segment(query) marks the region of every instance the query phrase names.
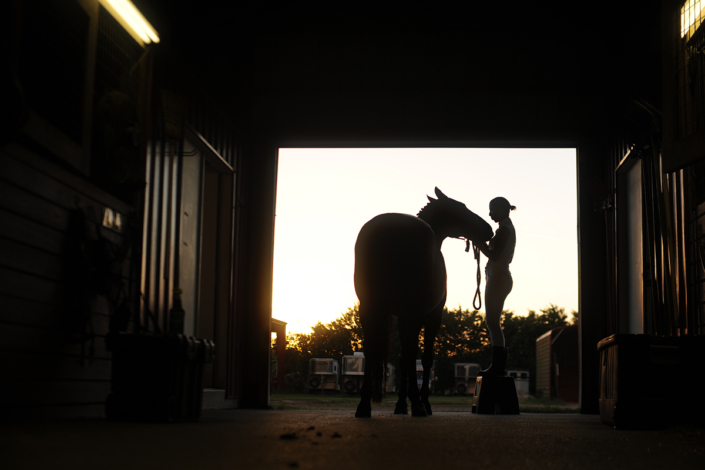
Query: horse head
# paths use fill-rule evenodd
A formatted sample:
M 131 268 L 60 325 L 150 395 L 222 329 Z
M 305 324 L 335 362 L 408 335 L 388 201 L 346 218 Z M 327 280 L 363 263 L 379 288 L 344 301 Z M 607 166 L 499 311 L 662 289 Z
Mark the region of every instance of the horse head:
M 461 202 L 448 197 L 436 186 L 435 191 L 436 198 L 428 197 L 429 203 L 416 215 L 428 223 L 436 232 L 448 237 L 472 239 L 484 241 L 490 240 L 494 234 L 492 228 L 486 221 L 470 210 Z

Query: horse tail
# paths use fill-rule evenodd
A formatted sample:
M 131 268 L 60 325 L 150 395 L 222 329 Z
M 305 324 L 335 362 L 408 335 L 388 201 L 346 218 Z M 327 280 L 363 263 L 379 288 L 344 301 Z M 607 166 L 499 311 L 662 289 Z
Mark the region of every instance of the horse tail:
M 370 389 L 372 402 L 379 403 L 385 395 L 387 374 L 387 364 L 391 342 L 392 326 L 392 315 L 386 312 L 372 311 L 364 318 L 361 311 L 361 319 L 363 324 L 364 338 L 365 364 L 366 369 L 369 368 L 369 376 L 371 380 Z

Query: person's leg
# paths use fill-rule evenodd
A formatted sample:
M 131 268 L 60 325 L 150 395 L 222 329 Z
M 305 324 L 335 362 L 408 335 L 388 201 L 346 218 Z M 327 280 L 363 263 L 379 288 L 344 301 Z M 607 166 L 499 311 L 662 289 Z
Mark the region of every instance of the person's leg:
M 501 276 L 493 275 L 487 277 L 485 296 L 486 324 L 489 331 L 492 346 L 505 347 L 505 339 L 501 327 L 501 317 L 505 300 L 512 288 L 512 280 L 510 276 Z
M 508 272 L 498 275 L 488 275 L 485 294 L 486 323 L 490 333 L 491 343 L 492 363 L 489 368 L 479 371 L 478 376 L 503 376 L 506 372 L 506 366 L 508 354 L 508 348 L 505 347 L 505 339 L 501 327 L 501 316 L 505 299 L 511 290 L 513 283 L 511 276 Z

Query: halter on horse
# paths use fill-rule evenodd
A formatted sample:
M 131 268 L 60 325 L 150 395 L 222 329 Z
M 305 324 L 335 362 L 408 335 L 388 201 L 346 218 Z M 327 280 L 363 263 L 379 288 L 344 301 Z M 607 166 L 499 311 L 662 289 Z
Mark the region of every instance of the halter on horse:
M 441 315 L 446 301 L 446 269 L 441 246 L 446 237 L 488 240 L 494 235 L 491 226 L 460 202 L 449 198 L 436 187 L 435 192 L 438 199 L 429 198 L 429 202 L 416 216 L 392 213 L 378 215 L 366 223 L 359 232 L 355 247 L 355 288 L 360 304 L 359 310 L 363 329 L 366 366 L 360 401 L 355 417 L 371 417 L 371 401 L 379 403 L 384 395 L 387 359 L 393 314 L 397 316 L 402 349 L 400 397 L 396 412 L 406 412 L 406 400 L 402 391 L 406 386 L 413 416 L 426 416 L 432 412 L 428 399 L 428 373 L 433 361 L 433 343 L 441 322 Z M 416 382 L 415 362 L 418 349 L 418 338 L 421 327 L 425 328 L 423 364 L 424 368 L 424 383 L 421 397 Z

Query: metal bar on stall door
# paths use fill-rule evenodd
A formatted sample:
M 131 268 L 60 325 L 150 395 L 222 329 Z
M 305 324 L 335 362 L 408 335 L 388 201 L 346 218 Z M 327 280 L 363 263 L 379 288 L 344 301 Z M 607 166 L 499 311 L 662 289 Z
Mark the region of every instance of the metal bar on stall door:
M 182 202 L 183 180 L 183 135 L 177 144 L 177 170 L 175 184 L 175 202 L 174 225 L 175 229 L 174 238 L 174 256 L 173 269 L 174 289 L 180 288 L 180 266 L 181 228 Z
M 662 181 L 663 191 L 661 200 L 664 206 L 665 217 L 661 218 L 664 223 L 663 232 L 665 235 L 665 244 L 666 262 L 665 279 L 667 283 L 667 287 L 666 291 L 668 296 L 667 310 L 669 314 L 668 318 L 670 322 L 670 330 L 669 335 L 673 335 L 674 331 L 679 322 L 678 313 L 676 280 L 675 277 L 677 272 L 674 259 L 675 253 L 673 223 L 672 192 L 670 177 L 667 173 L 662 173 Z
M 686 277 L 685 234 L 684 203 L 683 198 L 683 170 L 680 170 L 675 173 L 676 183 L 676 206 L 678 237 L 678 276 L 679 280 L 678 305 L 680 316 L 683 320 L 681 322 L 680 334 L 684 335 L 688 333 L 688 278 Z
M 151 253 L 151 220 L 152 200 L 149 194 L 153 186 L 153 162 L 154 150 L 152 104 L 153 54 L 148 56 L 147 65 L 147 86 L 143 88 L 144 110 L 144 127 L 141 140 L 144 146 L 145 181 L 146 187 L 141 193 L 143 197 L 142 205 L 143 217 L 140 225 L 142 233 L 142 245 L 139 288 L 142 297 L 139 301 L 139 307 L 140 328 L 149 331 L 149 318 L 154 322 L 153 327 L 158 328 L 155 318 L 150 314 L 149 297 L 149 284 Z
M 648 280 L 651 287 L 650 292 L 652 308 L 651 309 L 651 317 L 648 322 L 645 317 L 644 325 L 650 325 L 650 328 L 645 328 L 645 333 L 651 334 L 655 334 L 657 327 L 655 313 L 657 311 L 658 291 L 656 284 L 653 242 L 654 237 L 652 232 L 653 222 L 653 218 L 651 200 L 651 187 L 648 170 L 650 163 L 649 155 L 646 152 L 642 158 L 641 173 L 642 197 L 642 211 L 644 223 L 642 230 L 645 240 L 643 252 L 647 255 L 644 260 L 648 262 Z
M 164 205 L 165 163 L 164 153 L 165 145 L 165 139 L 163 133 L 163 129 L 161 129 L 159 152 L 154 158 L 160 162 L 158 169 L 159 188 L 155 188 L 155 204 L 157 208 L 155 220 L 157 224 L 156 231 L 156 239 L 157 243 L 155 261 L 154 291 L 154 312 L 160 324 L 160 328 L 164 331 L 168 331 L 168 326 L 165 319 L 166 315 L 162 308 L 163 288 L 162 278 L 164 266 L 163 256 L 164 248 Z
M 174 141 L 171 139 L 167 139 L 164 170 L 165 176 L 168 180 L 166 190 L 163 194 L 165 195 L 165 208 L 166 212 L 165 217 L 164 256 L 164 266 L 162 276 L 163 288 L 162 299 L 164 307 L 164 317 L 165 331 L 169 331 L 169 327 L 170 317 L 169 312 L 171 303 L 172 283 L 171 271 L 172 267 L 173 246 L 172 239 L 174 231 L 172 225 L 174 196 L 173 198 L 174 184 L 175 160 Z
M 144 308 L 152 312 L 151 320 L 156 323 L 154 326 L 158 327 L 158 319 L 152 315 L 156 315 L 151 301 L 152 293 L 152 278 L 154 274 L 154 269 L 152 261 L 153 254 L 154 210 L 154 190 L 156 183 L 156 141 L 150 136 L 146 136 L 149 140 L 148 148 L 150 149 L 148 156 L 149 177 L 145 203 L 145 216 L 146 226 L 144 232 L 145 239 L 143 260 L 144 266 L 143 284 L 142 289 Z M 144 318 L 144 325 L 149 328 L 147 318 Z M 146 311 L 144 315 L 151 316 Z
M 687 278 L 686 308 L 687 328 L 687 334 L 692 335 L 697 333 L 697 319 L 696 315 L 697 305 L 697 288 L 695 283 L 697 282 L 696 259 L 694 251 L 695 231 L 695 221 L 693 207 L 693 189 L 692 182 L 694 166 L 690 166 L 683 170 L 683 184 L 682 188 L 684 223 L 684 250 L 685 270 Z
M 657 158 L 660 158 L 655 151 L 650 158 L 649 165 L 650 205 L 652 209 L 652 250 L 654 266 L 653 267 L 654 272 L 655 286 L 657 297 L 654 309 L 655 324 L 657 329 L 656 334 L 664 335 L 668 330 L 664 311 L 666 299 L 665 286 L 663 271 L 663 242 L 661 228 L 660 192 L 658 174 L 656 163 Z

